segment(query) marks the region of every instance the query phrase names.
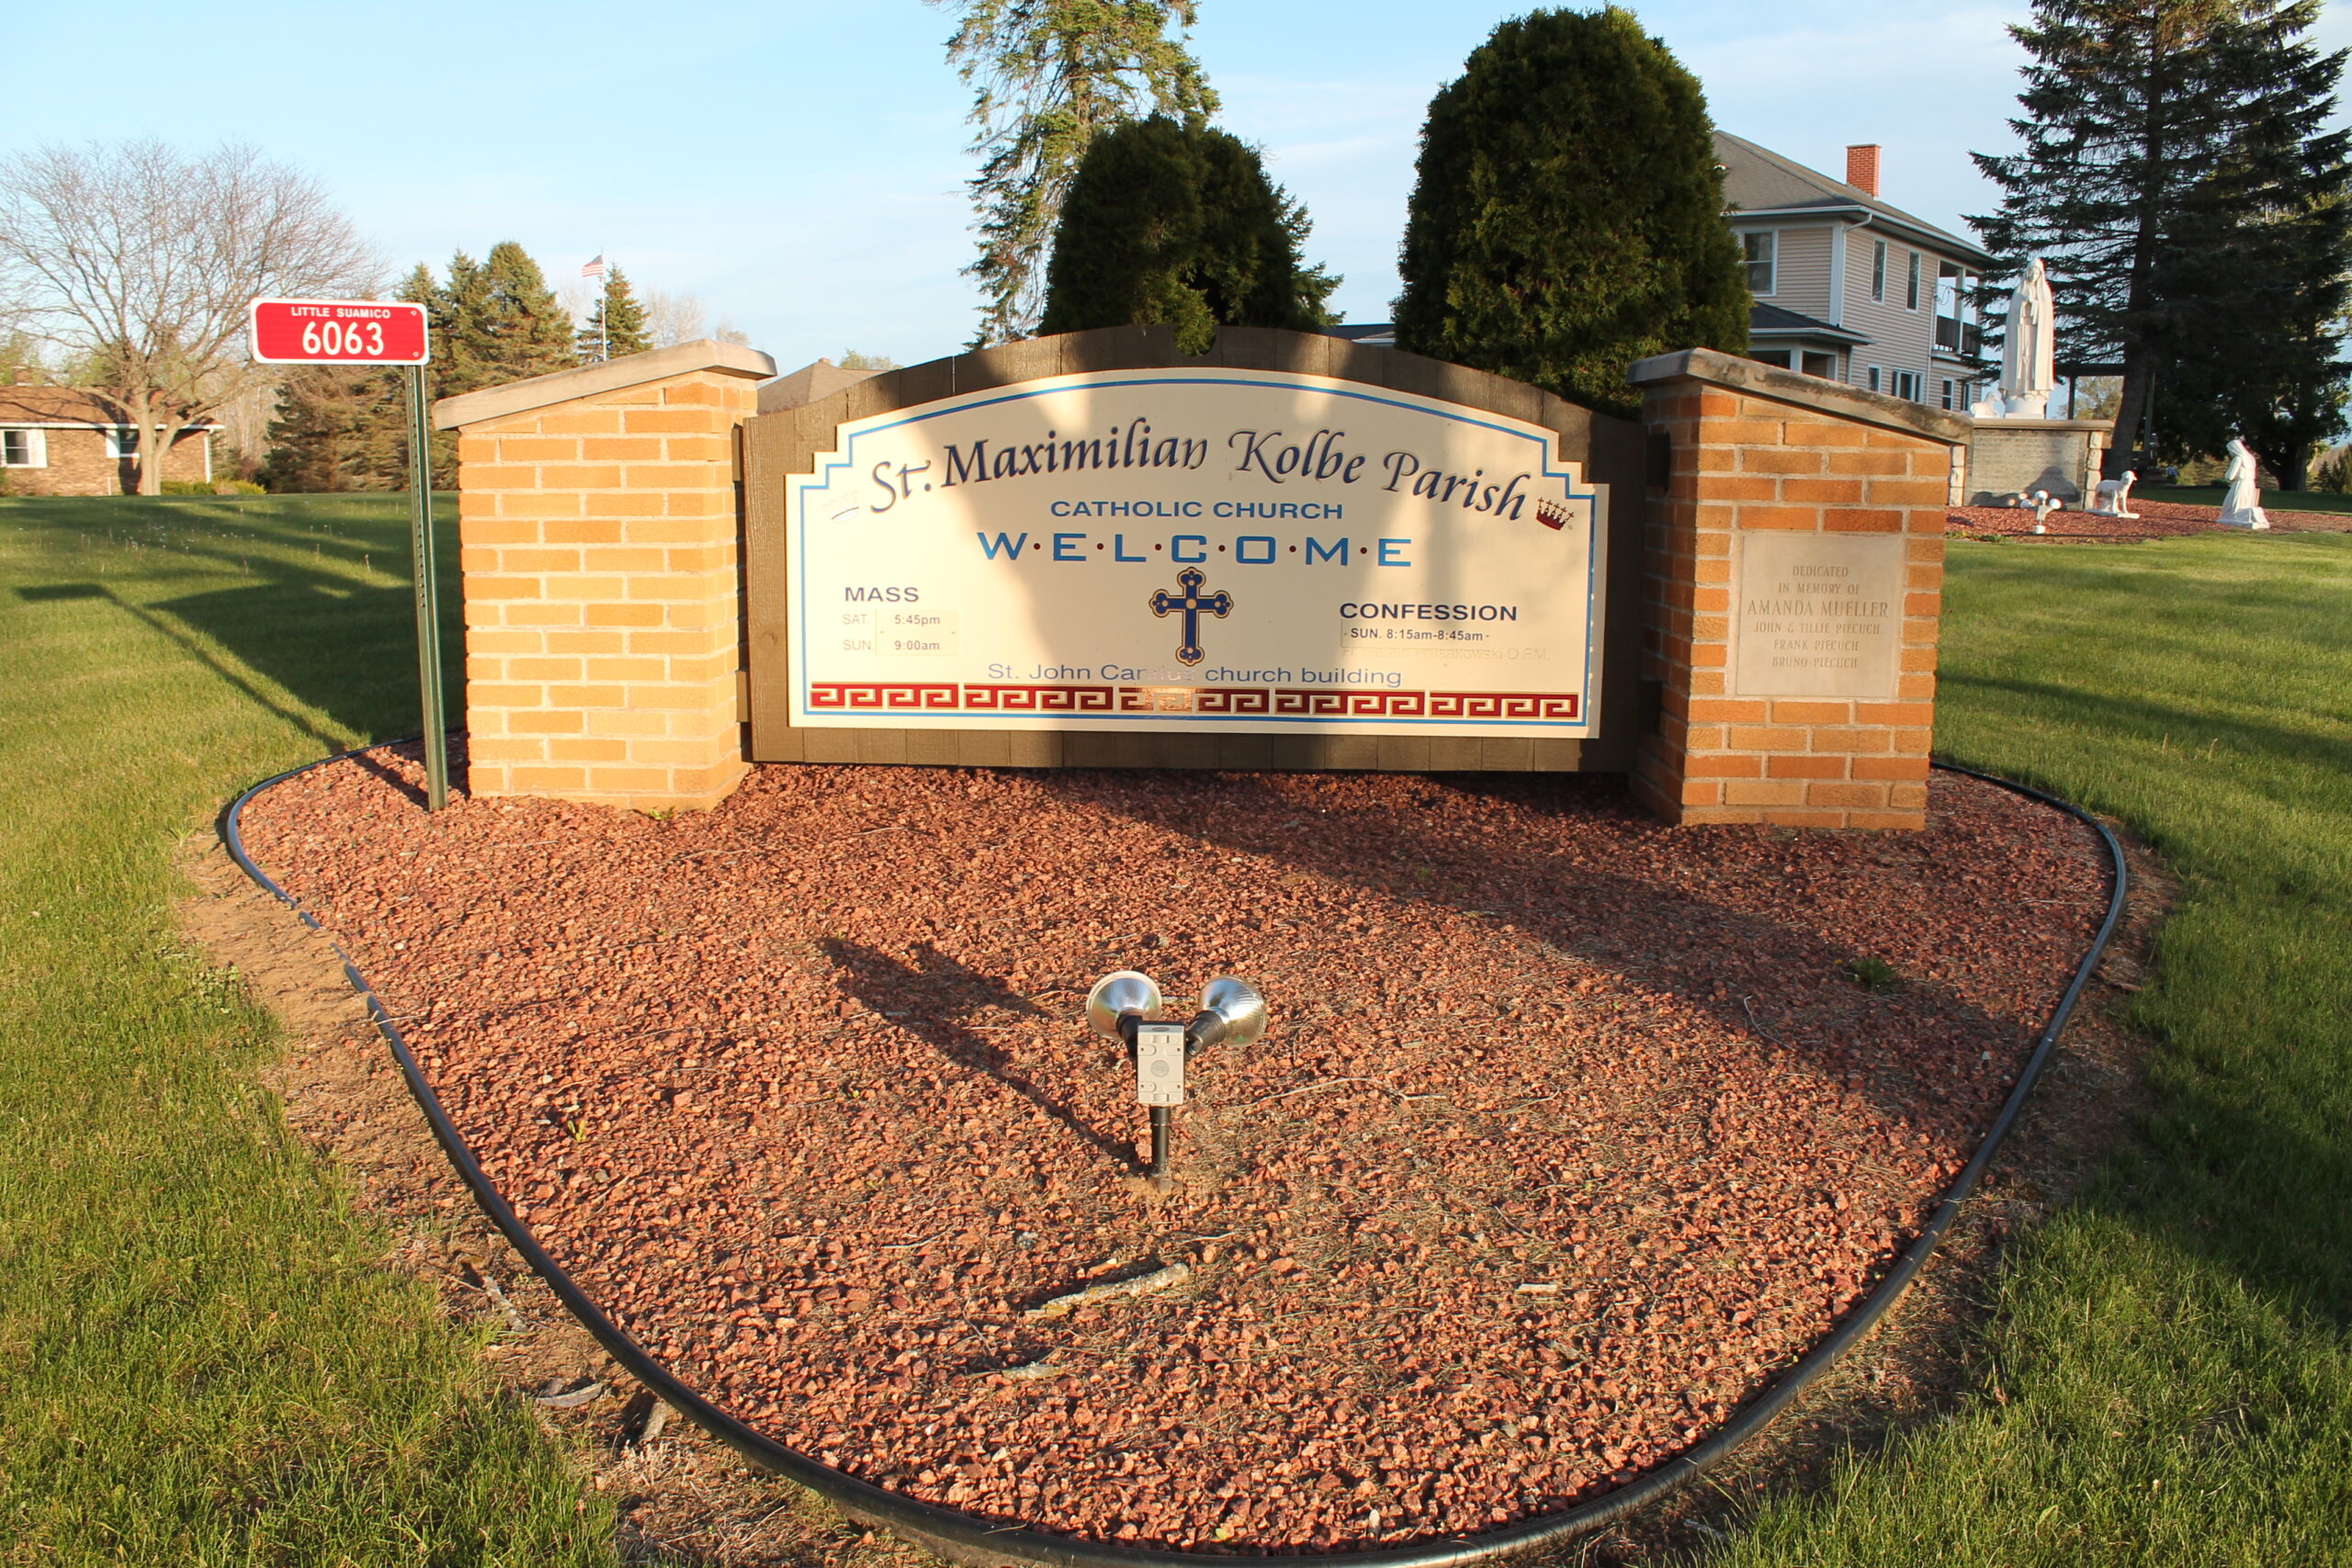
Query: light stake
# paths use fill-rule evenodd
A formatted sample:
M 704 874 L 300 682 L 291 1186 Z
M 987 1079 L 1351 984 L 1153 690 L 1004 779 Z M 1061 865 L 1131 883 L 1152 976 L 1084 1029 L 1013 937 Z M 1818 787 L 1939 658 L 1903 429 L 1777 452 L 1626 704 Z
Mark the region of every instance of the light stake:
M 1136 1072 L 1136 1100 L 1150 1111 L 1151 1154 L 1148 1178 L 1156 1192 L 1171 1190 L 1172 1111 L 1184 1102 L 1184 1066 L 1195 1051 L 1220 1044 L 1245 1046 L 1261 1037 L 1267 1024 L 1267 1006 L 1262 997 L 1250 984 L 1232 976 L 1216 976 L 1204 988 L 1201 1010 L 1183 1026 L 1158 1020 L 1163 998 L 1156 981 L 1136 971 L 1121 970 L 1101 977 L 1088 994 L 1085 1010 L 1093 1029 L 1124 1043 Z

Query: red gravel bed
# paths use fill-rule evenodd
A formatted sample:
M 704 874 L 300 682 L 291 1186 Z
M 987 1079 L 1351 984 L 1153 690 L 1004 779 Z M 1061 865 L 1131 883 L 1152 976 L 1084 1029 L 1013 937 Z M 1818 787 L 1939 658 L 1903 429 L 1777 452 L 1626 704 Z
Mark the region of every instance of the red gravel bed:
M 1234 1553 L 1370 1546 L 1489 1528 L 1566 1507 L 1687 1450 L 1822 1337 L 1883 1272 L 1982 1138 L 2098 922 L 2106 878 L 2095 839 L 2073 820 L 1974 781 L 1937 780 L 1928 830 L 1910 836 L 1659 827 L 1607 779 L 763 768 L 718 810 L 664 819 L 551 801 L 465 801 L 427 818 L 413 761 L 385 753 L 321 767 L 254 800 L 243 826 L 255 860 L 334 931 L 401 1022 L 457 1124 L 542 1242 L 624 1329 L 717 1404 L 792 1447 L 904 1494 L 1052 1533 Z M 1127 1182 L 1147 1125 L 1115 1049 L 1085 1031 L 1079 1002 L 1095 975 L 1130 964 L 1187 996 L 1220 971 L 1260 983 L 1275 1021 L 1256 1047 L 1199 1057 L 1179 1131 L 1179 1191 L 1154 1202 Z M 1181 1261 L 1194 1271 L 1180 1288 L 1042 1321 L 1023 1311 L 1077 1288 Z M 1900 982 L 1872 995 L 1840 965 L 1860 956 L 1891 964 Z
M 2138 519 L 2124 519 L 2070 510 L 2052 513 L 2046 521 L 2047 536 L 2033 536 L 2034 515 L 2030 508 L 1975 507 L 1952 508 L 1948 514 L 1948 532 L 1963 535 L 2111 541 L 2132 541 L 2208 533 L 2241 534 L 2245 531 L 2220 525 L 2218 506 L 2135 499 L 2130 503 Z M 2352 513 L 2280 510 L 2264 507 L 2274 532 L 2352 532 Z

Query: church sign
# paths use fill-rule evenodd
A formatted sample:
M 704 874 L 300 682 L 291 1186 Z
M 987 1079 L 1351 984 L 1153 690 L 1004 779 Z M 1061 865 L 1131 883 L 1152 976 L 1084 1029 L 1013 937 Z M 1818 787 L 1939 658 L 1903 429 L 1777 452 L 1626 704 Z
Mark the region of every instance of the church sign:
M 791 728 L 990 729 L 1589 738 L 1597 725 L 1609 501 L 1544 425 L 1402 389 L 1303 373 L 1193 365 L 1045 376 L 838 422 L 801 470 L 782 477 L 781 526 L 762 542 L 782 558 L 751 562 L 755 579 L 781 588 L 783 688 Z

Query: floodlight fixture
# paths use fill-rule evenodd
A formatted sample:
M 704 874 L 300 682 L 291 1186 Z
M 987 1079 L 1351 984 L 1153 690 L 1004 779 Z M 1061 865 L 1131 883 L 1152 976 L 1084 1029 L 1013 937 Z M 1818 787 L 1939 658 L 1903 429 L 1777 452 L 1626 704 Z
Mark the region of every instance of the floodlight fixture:
M 1091 1024 L 1099 1032 L 1132 1044 L 1130 1021 L 1156 1021 L 1162 1005 L 1162 995 L 1155 980 L 1134 970 L 1120 970 L 1101 977 L 1091 989 L 1084 1004 Z
M 1195 1050 L 1219 1044 L 1246 1047 L 1262 1035 L 1268 1021 L 1266 999 L 1249 983 L 1232 976 L 1220 976 L 1210 980 L 1203 990 L 1201 1010 L 1186 1026 L 1187 1046 Z
M 1101 977 L 1090 990 L 1085 1006 L 1090 1024 L 1098 1032 L 1123 1043 L 1136 1074 L 1136 1100 L 1149 1110 L 1152 1138 L 1148 1180 L 1155 1190 L 1165 1192 L 1174 1185 L 1170 1171 L 1173 1109 L 1185 1101 L 1184 1067 L 1193 1052 L 1221 1043 L 1244 1047 L 1262 1035 L 1268 1017 L 1264 998 L 1250 984 L 1231 976 L 1215 977 L 1204 987 L 1201 1010 L 1183 1026 L 1158 1020 L 1164 998 L 1156 981 L 1134 970 L 1120 970 Z

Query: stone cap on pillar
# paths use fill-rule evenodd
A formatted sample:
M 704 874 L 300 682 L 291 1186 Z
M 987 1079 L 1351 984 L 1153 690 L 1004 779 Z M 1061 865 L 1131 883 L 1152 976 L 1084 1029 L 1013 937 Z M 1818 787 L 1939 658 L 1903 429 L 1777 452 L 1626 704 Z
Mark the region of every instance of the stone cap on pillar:
M 1970 443 L 1976 423 L 1967 416 L 1702 347 L 1639 359 L 1628 370 L 1627 380 L 1639 388 L 1681 379 L 1762 396 L 1834 414 L 1842 418 L 1956 446 Z
M 763 380 L 777 374 L 774 359 L 765 353 L 712 338 L 705 338 L 604 362 L 511 382 L 439 400 L 432 408 L 435 428 L 448 430 L 610 391 L 704 371 Z

